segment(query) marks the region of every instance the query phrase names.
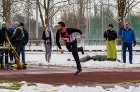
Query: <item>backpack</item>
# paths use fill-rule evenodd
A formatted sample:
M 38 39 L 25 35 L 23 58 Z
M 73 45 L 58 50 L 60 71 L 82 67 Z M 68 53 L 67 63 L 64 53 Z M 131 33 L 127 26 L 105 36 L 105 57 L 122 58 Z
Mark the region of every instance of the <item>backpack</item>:
M 28 33 L 26 29 L 23 30 L 24 35 L 22 39 L 22 44 L 25 45 L 28 43 L 29 37 Z

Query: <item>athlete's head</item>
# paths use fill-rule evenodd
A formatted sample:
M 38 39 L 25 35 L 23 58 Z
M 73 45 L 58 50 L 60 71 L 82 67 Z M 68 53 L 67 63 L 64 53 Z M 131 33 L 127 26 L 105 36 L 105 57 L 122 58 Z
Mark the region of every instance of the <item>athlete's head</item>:
M 65 28 L 65 23 L 61 21 L 62 22 L 58 22 L 58 30 L 61 31 L 62 31 L 63 28 Z

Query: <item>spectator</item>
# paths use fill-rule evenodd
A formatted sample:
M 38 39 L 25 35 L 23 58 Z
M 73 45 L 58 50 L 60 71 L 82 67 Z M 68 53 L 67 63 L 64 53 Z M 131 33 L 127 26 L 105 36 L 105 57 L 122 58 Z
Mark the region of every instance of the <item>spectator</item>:
M 106 44 L 107 56 L 108 60 L 110 60 L 115 61 L 117 58 L 117 53 L 116 48 L 115 39 L 117 39 L 117 35 L 116 31 L 113 30 L 113 26 L 114 25 L 110 24 L 109 23 L 108 30 L 104 32 L 104 38 L 106 38 Z
M 136 39 L 134 30 L 130 27 L 130 23 L 128 22 L 126 22 L 125 25 L 125 27 L 120 28 L 119 32 L 117 33 L 122 36 L 122 50 L 123 62 L 126 63 L 126 50 L 128 47 L 129 55 L 129 63 L 132 64 L 132 54 L 133 56 L 132 51 L 132 44 L 135 44 L 133 46 L 137 45 L 136 44 Z
M 53 45 L 54 47 L 54 38 L 53 33 L 49 25 L 46 25 L 46 27 L 44 31 L 43 30 L 42 38 L 44 41 L 45 51 L 45 55 L 46 61 L 50 62 L 51 56 L 51 50 Z

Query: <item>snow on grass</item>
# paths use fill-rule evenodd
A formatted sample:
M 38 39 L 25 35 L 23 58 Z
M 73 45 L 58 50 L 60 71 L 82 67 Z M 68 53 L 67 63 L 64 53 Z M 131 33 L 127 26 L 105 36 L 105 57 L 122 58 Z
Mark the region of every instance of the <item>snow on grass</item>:
M 74 59 L 71 53 L 64 52 L 66 53 L 63 54 L 57 53 L 59 52 L 55 53 L 53 52 L 51 59 L 51 61 L 49 64 L 45 59 L 45 53 L 33 53 L 31 54 L 27 53 L 26 56 L 26 60 L 28 64 L 39 65 L 49 65 L 47 64 L 51 65 L 64 66 L 76 67 L 76 65 L 75 61 L 73 61 Z M 128 59 L 128 52 L 127 55 L 127 63 L 124 63 L 116 61 L 96 61 L 90 60 L 86 62 L 83 62 L 81 63 L 82 67 L 95 68 L 129 68 L 140 67 L 139 56 L 138 54 L 134 53 L 133 58 L 134 56 L 133 63 L 134 64 L 129 64 Z M 88 52 L 90 53 L 85 53 L 87 54 L 83 55 L 80 53 L 79 52 L 79 57 L 81 58 L 87 55 L 93 56 L 96 55 L 105 55 L 105 52 L 101 53 L 101 52 L 94 53 L 92 52 Z M 119 52 L 118 55 L 118 59 L 121 60 L 121 56 Z M 69 61 L 67 61 L 67 59 L 72 59 Z
M 44 84 L 38 83 L 35 85 L 30 86 L 26 83 L 24 83 L 24 85 L 19 88 L 21 89 L 17 90 L 4 89 L 0 89 L 0 92 L 139 92 L 140 88 L 140 84 L 138 87 L 130 86 L 129 88 L 125 88 L 120 86 L 117 86 L 117 85 L 111 88 L 106 88 L 106 89 L 100 86 L 91 87 L 85 86 L 69 86 L 65 85 L 55 86 L 47 84 Z M 11 83 L 7 84 L 9 83 L 5 84 L 2 84 L 6 86 L 7 86 Z

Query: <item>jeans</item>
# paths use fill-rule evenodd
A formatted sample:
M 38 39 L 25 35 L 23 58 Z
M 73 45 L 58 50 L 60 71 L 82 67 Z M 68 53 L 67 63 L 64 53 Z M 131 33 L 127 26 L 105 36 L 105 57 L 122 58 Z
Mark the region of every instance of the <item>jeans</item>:
M 132 43 L 123 43 L 122 49 L 123 51 L 123 62 L 126 63 L 126 51 L 128 47 L 129 55 L 129 63 L 132 63 L 132 55 L 133 57 L 132 50 Z
M 51 51 L 52 47 L 51 43 L 47 42 L 49 43 L 45 44 L 45 55 L 46 61 L 50 62 L 51 56 Z
M 21 50 L 22 58 L 22 62 L 25 63 L 25 45 L 21 45 Z

